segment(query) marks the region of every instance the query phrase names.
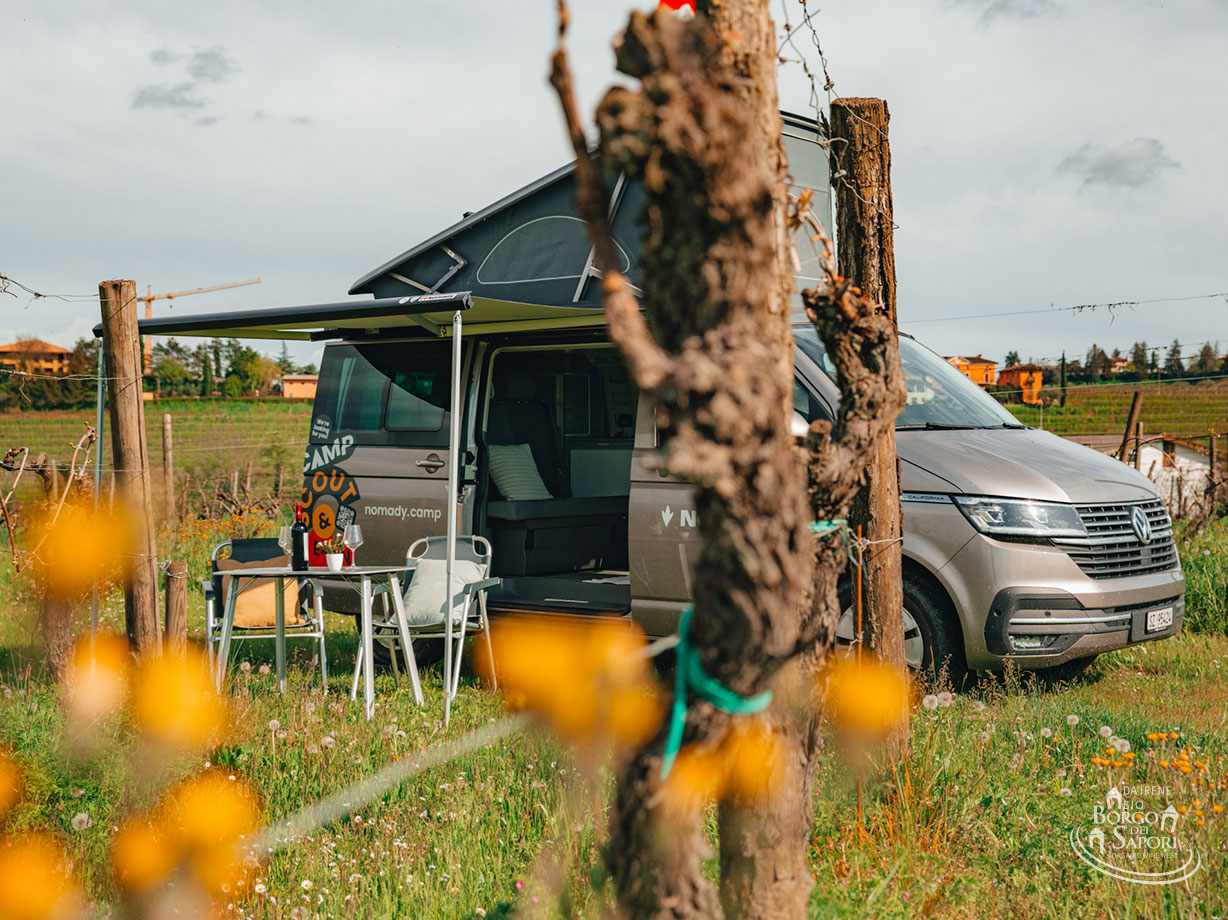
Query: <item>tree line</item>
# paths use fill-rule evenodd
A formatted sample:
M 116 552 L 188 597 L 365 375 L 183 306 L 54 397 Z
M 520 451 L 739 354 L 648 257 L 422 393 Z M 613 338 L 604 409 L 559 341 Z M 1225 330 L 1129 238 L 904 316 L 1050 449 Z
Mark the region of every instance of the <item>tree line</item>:
M 153 346 L 151 367 L 145 369 L 145 388 L 160 397 L 221 397 L 266 396 L 273 392 L 275 382 L 285 373 L 316 373 L 315 364 L 300 364 L 294 361 L 285 343 L 276 357 L 263 354 L 236 339 L 213 339 L 190 348 L 172 337 Z M 26 376 L 19 373 L 5 374 L 0 381 L 0 407 L 7 409 L 69 409 L 90 407 L 95 404 L 99 345 L 98 340 L 81 338 L 72 347 L 66 376 Z
M 1096 344 L 1091 346 L 1082 360 L 1075 358 L 1068 360 L 1063 357 L 1067 382 L 1084 383 L 1112 380 L 1119 381 L 1194 379 L 1228 374 L 1228 356 L 1221 353 L 1219 343 L 1205 342 L 1194 352 L 1183 355 L 1183 344 L 1175 338 L 1169 346 L 1153 346 L 1144 341 L 1137 341 L 1130 347 L 1128 359 L 1118 347 L 1110 353 Z M 1044 366 L 1043 381 L 1045 385 L 1061 383 L 1062 365 Z M 1007 351 L 1004 361 L 1006 367 L 1022 363 L 1017 350 Z

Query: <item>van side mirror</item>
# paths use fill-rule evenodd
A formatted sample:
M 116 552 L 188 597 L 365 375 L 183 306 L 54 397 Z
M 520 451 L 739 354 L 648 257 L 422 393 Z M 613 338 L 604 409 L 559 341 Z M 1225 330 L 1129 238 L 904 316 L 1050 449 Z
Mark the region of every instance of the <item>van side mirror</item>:
M 790 426 L 793 437 L 799 441 L 805 438 L 809 434 L 810 424 L 799 412 L 795 411 L 792 414 Z

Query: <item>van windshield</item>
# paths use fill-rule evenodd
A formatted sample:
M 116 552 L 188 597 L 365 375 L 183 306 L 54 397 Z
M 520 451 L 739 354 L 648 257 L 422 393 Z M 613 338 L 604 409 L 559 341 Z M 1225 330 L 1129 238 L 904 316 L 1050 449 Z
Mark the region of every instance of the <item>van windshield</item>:
M 907 384 L 907 403 L 896 421 L 896 428 L 978 428 L 1023 427 L 1012 415 L 979 387 L 942 358 L 910 337 L 902 335 L 898 339 L 901 360 Z M 794 326 L 794 338 L 799 348 L 834 381 L 836 370 L 813 326 Z

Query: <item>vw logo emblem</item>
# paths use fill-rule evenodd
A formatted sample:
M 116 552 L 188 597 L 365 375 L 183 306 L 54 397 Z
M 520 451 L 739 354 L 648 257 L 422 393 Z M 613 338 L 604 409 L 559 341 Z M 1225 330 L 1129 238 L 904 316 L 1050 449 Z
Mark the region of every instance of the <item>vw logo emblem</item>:
M 1152 538 L 1152 528 L 1146 513 L 1142 506 L 1135 506 L 1131 515 L 1131 525 L 1139 541 L 1145 545 L 1150 543 Z

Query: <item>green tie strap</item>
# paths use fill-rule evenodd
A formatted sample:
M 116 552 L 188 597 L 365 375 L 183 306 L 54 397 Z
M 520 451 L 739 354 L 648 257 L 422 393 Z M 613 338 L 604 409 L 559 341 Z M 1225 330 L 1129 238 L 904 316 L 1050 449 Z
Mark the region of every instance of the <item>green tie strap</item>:
M 661 779 L 665 780 L 671 771 L 681 746 L 687 707 L 688 690 L 721 711 L 733 715 L 751 715 L 763 711 L 772 701 L 771 689 L 749 697 L 743 697 L 726 687 L 707 673 L 700 662 L 698 652 L 690 641 L 688 633 L 693 606 L 688 604 L 682 615 L 678 629 L 678 643 L 676 647 L 675 687 L 665 748 L 662 756 Z
M 831 520 L 811 522 L 810 527 L 811 532 L 820 536 L 824 536 L 847 529 L 847 520 L 842 518 L 839 518 Z

